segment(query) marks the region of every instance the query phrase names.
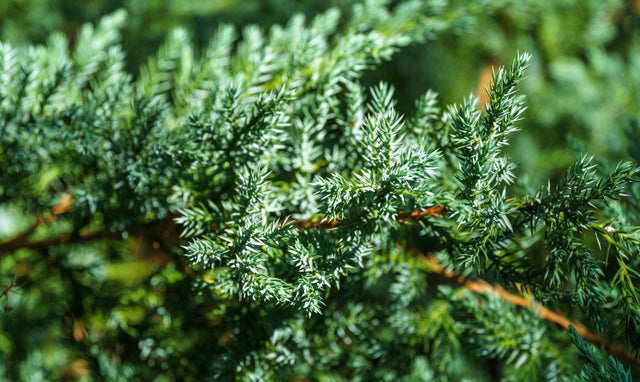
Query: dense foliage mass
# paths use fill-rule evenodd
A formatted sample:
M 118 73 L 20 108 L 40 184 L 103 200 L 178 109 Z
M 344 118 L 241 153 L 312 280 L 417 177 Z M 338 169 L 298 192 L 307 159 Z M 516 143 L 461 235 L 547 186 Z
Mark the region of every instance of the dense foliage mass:
M 176 20 L 190 21 L 192 15 L 216 20 L 239 9 L 173 2 L 97 2 L 93 10 L 48 1 L 19 14 L 20 4 L 0 6 L 0 14 L 11 15 L 1 29 L 0 58 L 0 281 L 1 285 L 0 376 L 3 380 L 429 380 L 629 380 L 638 371 L 636 355 L 640 346 L 640 294 L 635 287 L 640 269 L 640 179 L 636 90 L 639 68 L 637 31 L 627 25 L 639 21 L 635 3 L 591 2 L 567 29 L 591 28 L 595 37 L 578 42 L 549 39 L 550 22 L 573 4 L 530 1 L 516 9 L 507 2 L 369 1 L 326 9 L 312 2 L 302 3 L 284 25 L 236 27 L 215 22 L 215 33 L 205 43 L 202 18 L 185 28 L 169 29 Z M 452 66 L 411 64 L 412 85 L 393 69 L 417 52 L 432 52 L 445 63 L 457 56 L 466 66 L 486 50 L 504 46 L 511 32 L 516 43 L 534 54 L 509 52 L 491 60 L 507 64 L 473 79 L 481 91 L 444 107 L 434 91 L 416 85 L 444 77 L 435 87 L 451 99 L 458 86 L 477 87 L 463 78 L 448 81 Z M 44 45 L 30 45 L 21 41 L 37 38 L 38 30 L 15 27 L 43 13 L 45 25 L 80 9 L 91 15 L 113 10 L 99 21 L 50 35 Z M 550 127 L 570 144 L 550 145 L 548 158 L 536 156 Z M 146 58 L 135 46 L 155 39 L 159 29 L 168 32 L 156 53 Z M 508 151 L 521 126 L 539 126 L 542 135 L 535 145 L 530 131 Z M 588 149 L 611 126 L 611 147 Z M 154 13 L 168 10 L 177 17 L 148 22 Z M 262 20 L 265 25 L 284 17 L 281 10 Z M 563 90 L 571 83 L 583 90 Z

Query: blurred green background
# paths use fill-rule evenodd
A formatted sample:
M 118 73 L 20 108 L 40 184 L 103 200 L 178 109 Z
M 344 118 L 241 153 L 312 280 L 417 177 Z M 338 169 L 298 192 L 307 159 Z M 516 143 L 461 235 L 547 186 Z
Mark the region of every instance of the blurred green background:
M 623 134 L 640 110 L 640 2 L 636 0 L 560 0 L 551 2 L 536 0 L 486 0 L 472 2 L 454 0 L 442 3 L 453 9 L 463 5 L 485 9 L 489 3 L 495 12 L 473 18 L 472 22 L 429 42 L 408 48 L 367 76 L 365 83 L 374 84 L 382 79 L 396 85 L 400 111 L 410 112 L 415 99 L 429 89 L 437 90 L 443 105 L 459 102 L 471 92 L 481 96 L 490 79 L 491 67 L 509 64 L 519 50 L 533 54 L 533 61 L 521 90 L 528 98 L 528 111 L 519 125 L 522 131 L 513 141 L 512 156 L 520 163 L 521 173 L 531 177 L 533 186 L 544 182 L 572 163 L 577 153 L 586 151 L 615 160 L 621 159 L 628 143 Z M 82 23 L 96 21 L 102 16 L 120 8 L 128 9 L 129 17 L 124 33 L 123 46 L 128 55 L 128 66 L 131 73 L 136 73 L 163 41 L 169 31 L 178 26 L 188 28 L 197 47 L 203 47 L 221 22 L 237 25 L 258 24 L 265 28 L 273 24 L 284 24 L 294 13 L 302 13 L 310 17 L 330 7 L 337 7 L 347 14 L 353 2 L 345 0 L 324 1 L 256 0 L 179 1 L 175 0 L 5 0 L 0 5 L 0 38 L 11 43 L 43 43 L 53 31 L 63 31 L 72 42 Z
M 638 159 L 638 143 L 627 139 L 640 116 L 640 0 L 560 0 L 484 1 L 475 2 L 480 9 L 491 2 L 496 12 L 472 18 L 473 22 L 439 36 L 436 40 L 403 49 L 395 58 L 367 74 L 363 83 L 371 85 L 383 80 L 394 84 L 400 112 L 411 113 L 414 101 L 430 88 L 439 93 L 442 106 L 461 101 L 470 94 L 482 95 L 489 82 L 492 66 L 509 64 L 519 51 L 533 54 L 533 62 L 520 89 L 527 97 L 528 109 L 518 125 L 522 131 L 513 138 L 509 153 L 518 163 L 519 186 L 531 190 L 562 174 L 581 152 L 590 152 L 604 165 L 623 159 Z M 11 286 L 0 300 L 0 379 L 9 380 L 85 379 L 100 378 L 111 380 L 190 380 L 210 370 L 210 355 L 222 351 L 236 317 L 244 317 L 253 307 L 219 301 L 193 286 L 199 282 L 183 269 L 176 248 L 161 248 L 157 242 L 130 236 L 123 247 L 120 241 L 105 241 L 44 251 L 20 250 L 9 256 L 0 253 L 0 290 Z M 348 13 L 352 1 L 228 0 L 1 0 L 0 5 L 0 40 L 16 45 L 45 43 L 52 31 L 63 31 L 72 43 L 82 23 L 93 22 L 121 7 L 130 13 L 123 40 L 129 71 L 135 75 L 173 27 L 187 27 L 197 47 L 203 47 L 222 21 L 240 26 L 256 23 L 266 28 L 275 23 L 285 23 L 293 13 L 316 14 L 333 5 Z M 0 242 L 6 241 L 34 223 L 6 205 L 0 209 Z M 451 8 L 468 2 L 451 0 Z M 219 323 L 221 312 L 229 322 Z M 254 333 L 257 342 L 265 333 Z

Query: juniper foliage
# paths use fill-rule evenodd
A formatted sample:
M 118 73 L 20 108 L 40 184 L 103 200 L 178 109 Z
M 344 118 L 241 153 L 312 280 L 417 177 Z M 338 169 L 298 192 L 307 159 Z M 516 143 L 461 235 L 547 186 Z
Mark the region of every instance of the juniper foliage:
M 631 374 L 614 358 L 610 356 L 605 364 L 601 359 L 595 355 L 593 351 L 576 332 L 575 328 L 571 325 L 570 330 L 570 335 L 572 340 L 579 349 L 581 353 L 581 355 L 587 362 L 580 376 L 582 380 L 597 381 L 608 381 L 612 380 L 621 381 L 631 381 Z
M 510 66 L 496 70 L 484 107 L 472 95 L 461 104 L 441 109 L 434 91 L 423 94 L 408 118 L 398 113 L 393 86 L 384 83 L 368 88 L 362 81 L 363 74 L 404 47 L 453 29 L 486 7 L 451 8 L 435 2 L 407 1 L 390 8 L 383 0 L 356 4 L 346 19 L 334 8 L 309 20 L 300 15 L 266 33 L 254 25 L 240 31 L 223 24 L 200 55 L 184 29 L 176 29 L 136 76 L 127 72 L 119 32 L 128 17 L 122 10 L 82 28 L 73 48 L 62 34 L 53 35 L 45 46 L 16 47 L 0 43 L 0 201 L 7 224 L 0 248 L 3 273 L 16 275 L 7 285 L 0 343 L 2 379 L 90 377 L 118 380 L 285 380 L 299 378 L 314 380 L 483 380 L 564 379 L 580 374 L 579 355 L 587 361 L 581 376 L 600 381 L 608 374 L 630 379 L 626 364 L 599 358 L 573 329 L 569 335 L 539 317 L 534 309 L 520 308 L 495 295 L 473 293 L 463 285 L 457 288 L 437 271 L 439 263 L 470 279 L 482 279 L 560 311 L 636 353 L 640 345 L 640 319 L 635 281 L 638 276 L 640 169 L 630 161 L 599 170 L 590 155 L 580 157 L 561 180 L 529 194 L 516 185 L 517 167 L 505 150 L 526 106 L 517 90 L 532 57 L 519 53 Z M 41 301 L 65 292 L 71 296 L 39 313 L 42 317 L 63 317 L 64 325 L 31 317 Z M 64 337 L 71 344 L 48 358 L 33 341 L 51 345 Z M 17 334 L 29 323 L 39 328 L 27 342 Z M 141 248 L 137 255 L 122 243 Z M 122 295 L 118 287 L 134 285 Z

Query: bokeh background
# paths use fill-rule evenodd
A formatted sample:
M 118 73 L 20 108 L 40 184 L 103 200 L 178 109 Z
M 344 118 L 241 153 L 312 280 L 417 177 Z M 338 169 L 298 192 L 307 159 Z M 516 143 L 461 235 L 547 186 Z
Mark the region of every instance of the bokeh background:
M 473 93 L 484 100 L 484 88 L 489 84 L 492 68 L 509 64 L 518 52 L 529 52 L 534 58 L 519 91 L 527 96 L 528 108 L 518 126 L 522 130 L 513 138 L 509 151 L 518 164 L 518 187 L 530 191 L 559 177 L 581 153 L 588 152 L 605 168 L 620 160 L 640 160 L 640 143 L 628 138 L 637 135 L 640 106 L 640 0 L 499 0 L 474 2 L 481 9 L 492 9 L 485 14 L 476 14 L 434 40 L 402 49 L 392 60 L 367 73 L 363 82 L 371 85 L 383 80 L 395 85 L 399 112 L 411 113 L 415 100 L 429 89 L 436 91 L 443 106 L 459 102 Z M 27 251 L 0 257 L 0 290 L 17 280 L 17 287 L 2 296 L 0 305 L 0 377 L 6 380 L 96 379 L 95 369 L 106 380 L 185 380 L 207 371 L 208 356 L 229 336 L 206 317 L 215 317 L 216 302 L 193 286 L 194 282 L 180 265 L 180 256 L 151 242 L 132 237 L 124 245 L 105 242 L 62 249 L 60 255 Z M 312 16 L 330 7 L 338 7 L 346 14 L 351 8 L 352 1 L 230 0 L 0 0 L 0 39 L 13 45 L 43 44 L 54 31 L 62 31 L 72 43 L 81 26 L 123 7 L 130 14 L 122 38 L 129 72 L 135 75 L 174 27 L 186 27 L 197 47 L 203 47 L 222 22 L 236 25 L 259 24 L 262 28 L 284 23 L 296 12 Z M 0 242 L 32 224 L 8 205 L 0 210 Z M 451 0 L 448 5 L 453 9 L 466 1 Z

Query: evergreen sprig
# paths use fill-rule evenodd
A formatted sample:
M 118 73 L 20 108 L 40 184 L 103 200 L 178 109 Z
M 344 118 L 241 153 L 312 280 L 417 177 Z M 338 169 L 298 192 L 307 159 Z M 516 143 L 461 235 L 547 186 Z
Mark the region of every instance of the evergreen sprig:
M 574 378 L 574 380 L 599 381 L 632 381 L 631 375 L 629 371 L 625 369 L 623 365 L 610 355 L 604 363 L 601 358 L 595 354 L 592 348 L 587 344 L 584 341 L 576 331 L 574 327 L 570 327 L 570 338 L 580 351 L 581 357 L 585 359 L 586 363 L 582 371 L 580 378 Z
M 519 53 L 509 68 L 495 70 L 484 109 L 474 97 L 443 110 L 431 90 L 418 99 L 414 114 L 406 117 L 397 111 L 393 87 L 383 83 L 368 89 L 362 75 L 404 47 L 456 27 L 489 6 L 449 6 L 439 2 L 371 0 L 355 4 L 347 16 L 332 8 L 308 21 L 300 15 L 266 32 L 257 27 L 221 26 L 200 55 L 185 29 L 175 30 L 137 76 L 127 73 L 119 32 L 127 19 L 121 10 L 102 20 L 97 27 L 84 27 L 72 45 L 61 33 L 50 38 L 46 46 L 19 48 L 0 43 L 0 204 L 24 214 L 27 228 L 0 243 L 0 260 L 11 262 L 32 285 L 54 271 L 73 290 L 65 307 L 74 344 L 101 374 L 117 380 L 121 361 L 127 378 L 137 377 L 133 362 L 142 360 L 176 371 L 175 378 L 193 366 L 212 380 L 284 380 L 297 378 L 359 380 L 492 378 L 495 363 L 504 379 L 558 378 L 576 371 L 575 351 L 568 350 L 568 338 L 553 327 L 535 311 L 536 303 L 564 309 L 565 314 L 616 342 L 626 339 L 630 354 L 640 347 L 639 291 L 636 287 L 640 238 L 638 223 L 638 165 L 623 161 L 603 176 L 590 156 L 581 156 L 560 181 L 529 194 L 519 191 L 517 168 L 505 150 L 526 105 L 516 90 L 532 57 Z M 103 322 L 90 315 L 88 298 L 100 289 L 88 273 L 126 285 L 134 275 L 150 282 L 125 295 L 96 296 L 109 319 Z M 584 375 L 597 381 L 608 373 L 627 379 L 626 366 L 611 360 L 604 365 L 572 330 L 571 338 L 587 363 Z M 122 346 L 118 335 L 126 336 L 139 353 L 108 358 Z M 519 294 L 538 302 L 516 305 L 501 297 Z M 145 252 L 124 255 L 122 240 Z M 179 290 L 178 302 L 165 299 L 168 287 Z M 13 281 L 2 295 L 8 299 L 21 284 Z M 8 330 L 1 332 L 0 349 L 7 349 Z M 474 289 L 483 279 L 496 287 Z M 490 290 L 506 290 L 497 296 L 482 294 Z M 89 326 L 97 338 L 84 335 Z

